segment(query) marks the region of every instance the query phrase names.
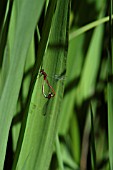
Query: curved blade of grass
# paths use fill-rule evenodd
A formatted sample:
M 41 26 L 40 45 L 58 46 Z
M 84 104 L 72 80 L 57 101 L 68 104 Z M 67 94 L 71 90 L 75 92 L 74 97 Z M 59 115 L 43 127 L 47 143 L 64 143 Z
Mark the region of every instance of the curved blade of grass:
M 68 140 L 66 140 L 67 142 L 62 143 L 64 142 L 60 142 L 60 148 L 62 155 L 58 156 L 61 157 L 62 156 L 63 161 L 65 169 L 67 170 L 68 169 L 76 170 L 80 170 L 80 169 L 78 165 L 75 161 L 74 159 L 73 161 L 73 158 L 68 147 L 70 146 L 67 147 L 66 143 L 68 143 Z
M 60 146 L 60 143 L 59 138 L 57 133 L 55 143 L 56 148 L 56 152 L 57 158 L 58 159 L 59 169 L 64 170 L 63 159 Z
M 57 82 L 49 80 L 50 84 L 55 88 L 56 93 L 55 97 L 48 100 L 44 97 L 42 93 L 42 89 L 43 77 L 38 76 L 38 78 L 34 91 L 31 105 L 30 106 L 29 114 L 28 115 L 26 129 L 22 146 L 19 159 L 17 166 L 18 170 L 25 166 L 25 169 L 30 169 L 47 170 L 49 167 L 49 165 L 51 158 L 53 150 L 53 142 L 55 141 L 55 137 L 57 130 L 57 126 L 58 116 L 60 109 L 63 92 L 64 87 L 60 81 Z M 67 48 L 68 42 L 68 35 L 67 30 L 68 32 L 69 18 L 69 0 L 67 1 L 63 0 L 59 0 L 57 4 L 52 24 L 50 36 L 46 53 L 44 57 L 43 63 L 43 67 L 48 74 L 50 73 L 51 74 L 62 73 L 66 67 Z
M 82 34 L 87 31 L 100 25 L 104 23 L 109 21 L 109 16 L 103 18 L 88 24 L 80 28 L 75 31 L 71 32 L 69 38 L 70 40 Z M 113 15 L 111 17 L 113 20 Z
M 8 134 L 12 119 L 14 110 L 15 110 L 19 92 L 22 78 L 23 74 L 24 66 L 28 49 L 32 38 L 37 21 L 39 18 L 44 2 L 44 0 L 40 2 L 41 1 L 35 1 L 33 4 L 31 0 L 24 0 L 21 6 L 20 13 L 19 13 L 16 27 L 15 38 L 14 44 L 12 49 L 11 50 L 11 61 L 9 71 L 7 77 L 7 78 L 3 91 L 1 98 L 0 105 L 0 153 L 1 153 L 0 158 L 0 169 L 2 170 L 5 156 L 7 142 Z

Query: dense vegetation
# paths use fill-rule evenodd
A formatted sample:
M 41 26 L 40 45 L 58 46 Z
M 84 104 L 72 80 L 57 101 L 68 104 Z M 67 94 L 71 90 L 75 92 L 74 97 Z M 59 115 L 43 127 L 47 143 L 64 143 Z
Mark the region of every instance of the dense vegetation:
M 25 0 L 1 0 L 0 3 L 0 98 L 0 170 L 75 170 L 113 170 L 113 164 L 113 93 L 112 74 L 113 70 L 112 33 L 113 28 L 112 21 L 113 17 L 112 12 L 112 0 L 86 0 L 82 1 L 78 0 Z

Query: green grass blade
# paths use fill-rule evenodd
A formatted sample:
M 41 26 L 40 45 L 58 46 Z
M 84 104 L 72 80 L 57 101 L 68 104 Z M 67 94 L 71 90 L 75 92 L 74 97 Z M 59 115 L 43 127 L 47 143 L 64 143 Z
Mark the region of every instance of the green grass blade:
M 71 141 L 71 145 L 73 149 L 72 152 L 74 159 L 77 164 L 79 164 L 80 160 L 80 133 L 79 126 L 77 121 L 77 117 L 73 114 L 71 120 L 70 131 Z
M 8 134 L 11 123 L 11 122 L 16 105 L 20 88 L 25 62 L 28 49 L 32 38 L 37 21 L 39 19 L 40 15 L 44 2 L 44 0 L 40 2 L 41 1 L 35 1 L 33 4 L 31 0 L 26 0 L 22 3 L 20 11 L 20 15 L 18 15 L 18 18 L 16 26 L 15 38 L 13 47 L 11 50 L 11 59 L 9 71 L 7 77 L 7 78 L 3 91 L 1 98 L 0 105 L 0 144 L 1 142 L 0 149 L 0 154 L 1 152 L 0 159 L 0 170 L 2 170 L 5 156 L 7 142 Z
M 55 143 L 56 145 L 55 144 L 56 148 L 56 153 L 58 161 L 59 168 L 60 170 L 64 170 L 63 160 L 61 151 L 59 138 L 57 134 L 56 137 Z
M 113 130 L 112 132 L 113 128 L 113 80 L 109 80 L 109 75 L 110 77 L 113 73 L 113 48 L 112 50 L 113 46 L 113 33 L 112 29 L 113 25 L 112 18 L 112 0 L 110 2 L 110 4 L 109 23 L 109 45 L 108 49 L 109 47 L 108 51 L 109 49 L 108 53 L 109 51 L 108 56 L 108 82 L 107 91 L 108 95 L 107 93 L 108 97 L 108 133 L 109 149 L 109 154 L 110 170 L 112 170 L 113 168 Z
M 108 102 L 108 132 L 109 146 L 109 154 L 110 168 L 112 170 L 113 168 L 113 137 L 112 133 L 113 125 L 113 102 L 112 104 L 113 98 L 113 86 L 112 82 L 108 82 L 107 88 Z M 109 75 L 111 72 L 111 66 L 110 57 L 108 63 Z
M 73 112 L 73 107 L 75 102 L 75 98 L 76 88 L 78 83 L 81 70 L 82 66 L 83 54 L 82 52 L 83 48 L 82 49 L 84 42 L 84 35 L 80 35 L 82 36 L 77 37 L 74 39 L 70 41 L 69 46 L 67 61 L 67 79 L 65 87 L 65 93 L 62 105 L 60 118 L 59 123 L 59 133 L 63 135 L 67 135 L 66 134 L 70 125 L 70 120 L 72 116 Z M 74 86 L 71 85 L 74 84 Z M 82 50 L 77 50 L 80 49 Z M 76 70 L 74 69 L 77 68 Z M 75 45 L 76 43 L 76 47 Z M 68 104 L 68 108 L 67 106 Z
M 36 59 L 32 75 L 32 77 L 30 85 L 30 89 L 28 95 L 28 100 L 24 116 L 22 123 L 22 125 L 20 131 L 17 147 L 17 148 L 14 161 L 13 164 L 13 168 L 11 169 L 15 169 L 17 163 L 21 148 L 22 142 L 23 142 L 24 134 L 26 126 L 27 119 L 29 108 L 30 103 L 33 91 L 39 68 L 40 65 L 43 57 L 43 55 L 45 51 L 49 35 L 52 19 L 54 12 L 56 4 L 56 0 L 52 0 L 52 2 L 51 0 L 49 6 L 47 10 L 47 15 L 45 17 L 45 21 L 43 27 L 42 36 L 40 41 L 38 51 L 38 55 L 37 53 L 38 57 Z
M 91 154 L 92 166 L 92 170 L 95 170 L 96 168 L 96 155 L 95 142 L 94 129 L 94 122 L 93 115 L 92 106 L 90 103 L 90 108 L 91 122 Z
M 11 14 L 13 3 L 13 1 L 11 1 L 9 5 L 9 7 L 7 15 L 5 22 L 5 23 L 2 30 L 2 34 L 0 38 L 0 67 L 1 67 L 3 59 L 3 55 L 5 50 L 5 48 L 7 41 L 9 26 L 10 22 Z
M 78 88 L 78 103 L 79 102 L 81 103 L 83 99 L 85 99 L 90 96 L 93 95 L 93 94 L 95 90 L 95 85 L 97 77 L 100 64 L 101 50 L 101 46 L 103 34 L 103 27 L 101 24 L 99 27 L 95 28 L 88 51 L 86 57 L 83 68 L 81 77 L 80 84 Z M 79 94 L 81 91 L 82 91 L 81 97 Z
M 2 0 L 0 2 L 0 36 L 1 34 L 2 26 L 4 21 L 6 9 L 7 7 L 7 2 L 9 1 L 5 0 L 6 1 Z
M 91 29 L 96 27 L 102 24 L 104 24 L 104 23 L 109 21 L 109 16 L 102 18 L 98 20 L 88 24 L 80 28 L 75 31 L 71 32 L 69 38 L 71 40 L 80 35 L 89 30 L 91 30 Z M 111 19 L 113 19 L 113 15 L 112 14 Z
M 70 147 L 70 139 L 66 139 L 65 141 L 65 138 L 63 143 L 63 140 L 61 143 L 60 141 L 60 146 L 62 155 L 60 157 L 62 156 L 63 161 L 64 165 L 64 169 L 67 169 L 65 170 L 70 169 L 75 170 L 79 170 L 79 167 L 77 163 L 73 160 L 72 155 L 69 149 Z
M 63 97 L 63 91 L 64 87 L 60 80 L 58 81 L 51 80 L 48 78 L 50 83 L 54 88 L 56 92 L 56 93 L 55 97 L 48 100 L 44 97 L 42 93 L 42 89 L 43 77 L 38 76 L 36 85 L 33 93 L 32 102 L 30 106 L 29 114 L 28 115 L 25 133 L 21 151 L 20 154 L 19 160 L 17 165 L 18 169 L 21 169 L 24 165 L 25 169 L 30 169 L 47 170 L 49 167 L 49 165 L 51 158 L 53 150 L 53 142 L 55 142 L 55 137 L 57 130 L 58 123 L 57 125 L 59 111 L 59 109 L 61 105 L 62 95 Z M 61 0 L 57 2 L 57 4 L 54 16 L 52 23 L 50 35 L 48 43 L 48 47 L 45 54 L 43 62 L 43 67 L 48 74 L 55 74 L 59 73 L 61 74 L 66 68 L 67 47 L 68 45 L 68 36 L 69 14 L 69 1 Z

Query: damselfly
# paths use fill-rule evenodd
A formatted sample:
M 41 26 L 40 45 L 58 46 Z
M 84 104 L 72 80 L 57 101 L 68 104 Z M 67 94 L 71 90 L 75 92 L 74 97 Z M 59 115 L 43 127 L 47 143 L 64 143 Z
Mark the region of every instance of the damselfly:
M 52 78 L 57 81 L 61 81 L 65 80 L 65 78 L 64 73 L 60 75 L 48 76 L 46 72 L 45 72 L 43 68 L 42 70 L 41 68 L 40 73 L 43 77 L 44 83 L 43 81 L 42 88 L 42 92 L 45 98 L 51 99 L 50 98 L 55 96 L 55 94 L 56 94 L 54 89 L 50 84 L 48 80 L 48 77 Z M 45 87 L 44 89 L 45 82 L 47 84 L 51 91 L 52 92 L 49 92 L 46 96 L 45 91 Z

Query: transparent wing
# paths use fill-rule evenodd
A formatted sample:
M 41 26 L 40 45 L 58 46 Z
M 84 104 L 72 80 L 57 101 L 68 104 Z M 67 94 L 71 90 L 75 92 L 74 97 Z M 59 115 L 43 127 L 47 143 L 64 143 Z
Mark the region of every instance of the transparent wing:
M 61 81 L 65 81 L 67 76 L 61 75 L 55 75 L 51 76 L 47 76 L 54 79 L 57 81 L 60 80 Z

